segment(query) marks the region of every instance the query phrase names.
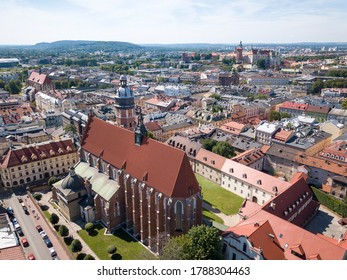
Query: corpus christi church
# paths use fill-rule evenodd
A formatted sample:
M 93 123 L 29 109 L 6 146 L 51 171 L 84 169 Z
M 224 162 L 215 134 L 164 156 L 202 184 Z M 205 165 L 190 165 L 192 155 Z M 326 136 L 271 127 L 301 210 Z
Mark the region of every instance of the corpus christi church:
M 186 154 L 180 150 L 148 138 L 146 129 L 144 125 L 141 110 L 138 111 L 138 120 L 136 125 L 134 97 L 132 91 L 127 85 L 125 76 L 121 76 L 121 87 L 117 90 L 115 100 L 117 126 L 94 117 L 90 118 L 84 130 L 79 151 L 80 161 L 74 166 L 70 168 L 69 173 L 64 179 L 54 184 L 52 190 L 54 199 L 59 206 L 62 213 L 71 221 L 82 218 L 86 222 L 101 222 L 111 232 L 118 227 L 122 227 L 154 252 L 158 252 L 166 238 L 186 233 L 192 226 L 202 224 L 202 201 L 201 190 L 193 172 Z

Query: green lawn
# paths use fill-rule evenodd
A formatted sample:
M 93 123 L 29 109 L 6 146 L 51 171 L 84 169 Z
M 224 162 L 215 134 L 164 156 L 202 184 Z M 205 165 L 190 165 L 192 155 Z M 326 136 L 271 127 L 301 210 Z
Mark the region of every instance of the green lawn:
M 225 222 L 222 219 L 213 213 L 205 209 L 203 209 L 203 214 L 204 218 L 206 218 L 212 221 L 214 221 L 222 224 Z
M 97 225 L 93 233 L 90 235 L 84 230 L 80 230 L 78 233 L 81 237 L 89 246 L 101 260 L 121 259 L 124 260 L 141 260 L 158 259 L 145 248 L 138 242 L 125 232 L 121 229 L 117 230 L 113 235 L 104 235 L 105 228 L 100 225 Z M 107 252 L 108 246 L 114 244 L 117 248 L 116 254 L 111 257 Z
M 228 215 L 236 214 L 241 206 L 244 200 L 243 198 L 228 191 L 216 184 L 206 179 L 199 174 L 195 174 L 197 179 L 199 183 L 202 188 L 202 192 L 204 201 L 208 203 L 225 214 Z
M 51 214 L 47 211 L 49 210 L 44 210 L 43 212 L 47 220 L 49 221 L 50 219 Z

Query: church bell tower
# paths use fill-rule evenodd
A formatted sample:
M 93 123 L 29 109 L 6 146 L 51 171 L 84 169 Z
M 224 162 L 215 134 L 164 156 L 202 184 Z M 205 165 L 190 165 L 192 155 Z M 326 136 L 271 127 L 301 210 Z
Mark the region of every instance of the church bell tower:
M 134 130 L 136 124 L 135 117 L 135 113 L 134 109 L 135 107 L 134 96 L 132 91 L 127 85 L 127 80 L 125 75 L 121 75 L 120 80 L 120 85 L 116 92 L 115 102 L 116 116 L 116 125 L 132 130 Z

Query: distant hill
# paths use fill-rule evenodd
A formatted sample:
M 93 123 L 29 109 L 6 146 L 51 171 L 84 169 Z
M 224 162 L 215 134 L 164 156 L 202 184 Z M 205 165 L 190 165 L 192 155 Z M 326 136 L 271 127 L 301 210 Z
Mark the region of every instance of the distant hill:
M 119 51 L 139 49 L 143 47 L 138 45 L 126 42 L 112 41 L 97 41 L 75 40 L 63 40 L 49 43 L 45 42 L 38 43 L 34 45 L 29 47 L 30 49 L 43 50 L 54 50 L 65 51 L 69 50 L 82 51 L 94 52 L 95 51 L 104 51 L 108 52 L 113 51 Z
M 235 45 L 225 44 L 220 44 L 200 43 L 183 43 L 181 44 L 141 44 L 141 46 L 149 48 L 154 48 L 173 49 L 184 49 L 199 50 L 220 49 L 224 49 Z

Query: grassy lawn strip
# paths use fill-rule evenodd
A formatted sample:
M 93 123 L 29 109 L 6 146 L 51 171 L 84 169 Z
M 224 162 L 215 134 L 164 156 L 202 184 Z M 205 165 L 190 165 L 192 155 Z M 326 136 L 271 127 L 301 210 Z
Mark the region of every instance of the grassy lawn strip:
M 222 224 L 225 222 L 222 219 L 213 213 L 207 210 L 203 209 L 203 214 L 204 218 L 206 218 L 212 221 L 214 221 L 218 223 Z
M 45 216 L 48 221 L 49 222 L 51 214 L 47 211 L 49 210 L 44 210 L 43 212 Z
M 90 236 L 85 230 L 80 230 L 78 233 L 80 236 L 89 246 L 101 260 L 121 259 L 124 260 L 143 260 L 156 259 L 156 257 L 147 250 L 142 245 L 121 229 L 119 229 L 112 235 L 104 235 L 105 228 L 100 225 L 96 225 L 95 229 L 93 231 Z M 118 248 L 116 252 L 112 257 L 107 253 L 107 249 L 109 245 L 114 245 Z
M 202 188 L 203 197 L 204 201 L 208 203 L 225 214 L 228 215 L 236 214 L 241 206 L 243 202 L 243 198 L 226 190 L 218 185 L 206 179 L 199 174 L 195 174 L 197 179 L 199 183 Z

